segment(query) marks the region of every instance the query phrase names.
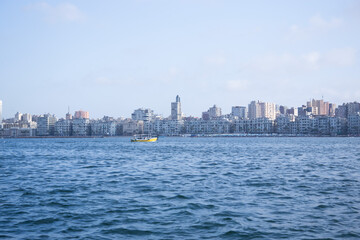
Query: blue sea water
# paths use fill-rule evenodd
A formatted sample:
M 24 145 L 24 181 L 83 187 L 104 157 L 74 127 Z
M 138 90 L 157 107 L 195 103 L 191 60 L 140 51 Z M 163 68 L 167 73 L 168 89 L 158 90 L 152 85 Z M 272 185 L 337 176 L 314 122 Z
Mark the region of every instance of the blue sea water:
M 61 139 L 0 139 L 0 238 L 7 239 L 234 239 L 360 239 L 360 138 L 164 138 L 155 143 L 131 143 L 129 138 Z

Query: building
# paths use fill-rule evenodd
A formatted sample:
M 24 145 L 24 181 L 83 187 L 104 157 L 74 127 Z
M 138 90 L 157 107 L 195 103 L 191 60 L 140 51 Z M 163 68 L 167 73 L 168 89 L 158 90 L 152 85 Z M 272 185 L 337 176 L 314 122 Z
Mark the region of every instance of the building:
M 222 114 L 221 108 L 216 106 L 217 105 L 213 105 L 213 107 L 210 107 L 208 111 L 209 115 L 210 120 L 211 119 L 214 119 L 220 117 Z
M 296 108 L 292 107 L 292 108 L 286 110 L 286 114 L 291 115 L 298 116 L 298 108 Z
M 171 103 L 171 119 L 174 120 L 181 120 L 182 118 L 181 105 L 180 98 L 177 94 L 176 99 L 176 101 Z
M 57 136 L 71 136 L 72 134 L 72 121 L 68 119 L 60 119 L 55 123 L 54 130 L 54 135 Z
M 32 120 L 32 115 L 27 113 L 23 114 L 22 113 L 21 120 L 23 122 L 31 122 Z
M 263 103 L 260 103 L 261 111 L 261 117 L 263 118 L 267 118 L 271 120 L 275 120 L 276 116 L 276 112 L 275 105 L 274 103 L 261 102 Z
M 57 120 L 55 116 L 56 115 L 45 114 L 37 118 L 37 135 L 40 136 L 45 136 L 54 135 L 54 127 Z
M 324 102 L 324 100 L 318 100 L 312 99 L 312 100 L 307 102 L 307 107 L 314 107 L 312 108 L 316 110 L 314 110 L 313 115 L 319 115 L 328 116 L 333 112 L 335 108 L 334 104 L 328 102 Z
M 94 121 L 90 123 L 91 135 L 94 136 L 115 136 L 116 132 L 116 122 L 114 121 L 106 121 L 106 119 L 104 119 L 100 120 Z
M 261 113 L 261 104 L 260 106 L 261 102 L 259 101 L 252 101 L 248 106 L 248 117 L 249 119 L 253 119 L 260 118 L 262 116 Z
M 75 136 L 86 136 L 90 135 L 90 126 L 89 124 L 90 122 L 88 118 L 76 118 L 72 120 L 72 135 Z
M 14 122 L 18 122 L 21 121 L 22 117 L 23 114 L 19 112 L 18 111 L 15 115 L 14 120 Z
M 89 112 L 80 110 L 78 111 L 76 111 L 74 115 L 74 118 L 77 119 L 82 118 L 89 119 Z
M 353 135 L 360 135 L 360 114 L 359 112 L 355 114 L 353 114 L 348 116 L 348 134 Z
M 140 108 L 136 110 L 135 109 L 131 116 L 132 120 L 140 121 L 139 120 L 146 122 L 147 121 L 151 121 L 153 118 L 154 114 L 153 110 L 149 109 L 146 109 Z
M 235 116 L 241 119 L 243 119 L 247 118 L 247 108 L 244 106 L 233 106 L 232 109 L 232 113 L 231 111 L 232 116 Z
M 122 122 L 122 135 L 129 136 L 131 136 L 137 134 L 142 134 L 144 131 L 144 122 L 140 120 L 141 121 L 137 121 L 130 119 L 128 119 Z

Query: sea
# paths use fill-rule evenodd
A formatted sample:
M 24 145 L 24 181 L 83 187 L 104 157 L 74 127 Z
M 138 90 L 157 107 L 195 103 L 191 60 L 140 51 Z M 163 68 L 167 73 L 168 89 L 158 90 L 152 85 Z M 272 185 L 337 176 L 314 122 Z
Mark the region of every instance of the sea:
M 211 138 L 171 137 L 160 137 L 159 141 L 152 143 L 131 143 L 128 137 L 108 138 L 52 138 L 30 139 L 0 139 L 0 239 L 360 239 L 360 138 L 300 137 L 216 137 Z

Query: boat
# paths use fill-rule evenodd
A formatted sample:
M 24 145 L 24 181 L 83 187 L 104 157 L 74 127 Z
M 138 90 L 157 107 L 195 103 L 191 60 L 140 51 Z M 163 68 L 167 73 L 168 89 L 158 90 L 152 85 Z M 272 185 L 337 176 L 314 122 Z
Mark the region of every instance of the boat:
M 145 135 L 135 135 L 131 140 L 131 142 L 156 142 L 158 139 L 158 137 L 154 137 L 147 135 L 143 136 Z

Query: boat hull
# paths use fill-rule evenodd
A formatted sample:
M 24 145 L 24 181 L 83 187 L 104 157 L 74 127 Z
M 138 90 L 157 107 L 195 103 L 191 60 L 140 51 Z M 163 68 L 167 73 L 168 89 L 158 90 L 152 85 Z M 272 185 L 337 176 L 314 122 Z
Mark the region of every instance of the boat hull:
M 157 136 L 156 138 L 144 139 L 131 139 L 131 142 L 154 142 L 158 140 Z

